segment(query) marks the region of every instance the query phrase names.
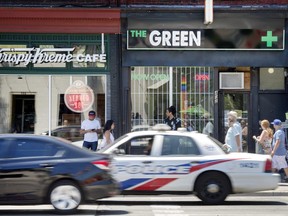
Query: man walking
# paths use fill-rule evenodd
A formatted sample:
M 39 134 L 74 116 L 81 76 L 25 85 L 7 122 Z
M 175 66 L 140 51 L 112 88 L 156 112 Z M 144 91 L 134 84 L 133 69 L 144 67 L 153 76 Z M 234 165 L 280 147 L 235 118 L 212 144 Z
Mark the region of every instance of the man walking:
M 88 149 L 92 149 L 90 150 L 95 151 L 97 150 L 98 142 L 98 133 L 101 133 L 101 127 L 99 121 L 95 119 L 96 115 L 95 111 L 91 110 L 88 114 L 89 118 L 83 121 L 81 125 L 81 129 L 79 133 L 84 134 L 84 138 L 83 147 L 87 148 Z
M 275 132 L 273 136 L 272 147 L 271 158 L 272 156 L 272 171 L 275 172 L 279 171 L 283 168 L 284 171 L 286 176 L 284 177 L 284 181 L 287 182 L 288 182 L 288 165 L 285 158 L 286 156 L 285 140 L 285 136 L 284 132 L 281 127 L 282 127 L 282 123 L 281 120 L 277 119 L 275 119 L 271 124 L 274 126 L 275 130 Z
M 232 149 L 229 151 L 234 152 L 242 152 L 242 129 L 240 125 L 237 120 L 237 113 L 234 111 L 230 111 L 228 114 L 228 125 L 229 127 L 225 137 L 225 144 L 227 144 Z
M 176 108 L 174 106 L 170 106 L 170 107 L 166 109 L 166 118 L 164 119 L 164 123 L 171 127 L 171 130 L 177 130 L 180 126 L 181 128 L 181 120 L 178 118 L 176 118 Z

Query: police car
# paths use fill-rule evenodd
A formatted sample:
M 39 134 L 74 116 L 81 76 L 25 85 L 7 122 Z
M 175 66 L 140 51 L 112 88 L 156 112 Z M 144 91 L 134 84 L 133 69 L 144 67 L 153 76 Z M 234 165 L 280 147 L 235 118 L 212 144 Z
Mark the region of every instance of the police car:
M 167 130 L 166 125 L 156 125 L 152 130 L 135 132 L 131 132 L 122 136 L 112 144 L 99 151 L 113 155 L 112 166 L 112 171 L 115 179 L 120 183 L 123 194 L 153 194 L 176 193 L 193 193 L 206 204 L 218 204 L 224 201 L 229 194 L 253 192 L 265 190 L 271 190 L 277 188 L 280 178 L 279 174 L 271 173 L 271 157 L 267 155 L 260 155 L 248 153 L 226 153 L 222 148 L 223 144 L 211 137 L 197 132 L 177 131 Z

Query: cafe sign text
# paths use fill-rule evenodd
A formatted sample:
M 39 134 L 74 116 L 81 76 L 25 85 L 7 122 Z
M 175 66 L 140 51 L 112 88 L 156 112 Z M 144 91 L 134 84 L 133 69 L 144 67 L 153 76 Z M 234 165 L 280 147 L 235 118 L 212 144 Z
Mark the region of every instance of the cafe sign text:
M 57 63 L 80 62 L 78 63 L 85 62 L 85 63 L 92 62 L 97 62 L 106 63 L 106 54 L 85 54 L 81 53 L 73 54 L 74 48 L 18 48 L 0 48 L 0 63 L 12 63 L 15 65 L 22 63 L 26 66 L 30 63 L 34 64 L 49 63 Z

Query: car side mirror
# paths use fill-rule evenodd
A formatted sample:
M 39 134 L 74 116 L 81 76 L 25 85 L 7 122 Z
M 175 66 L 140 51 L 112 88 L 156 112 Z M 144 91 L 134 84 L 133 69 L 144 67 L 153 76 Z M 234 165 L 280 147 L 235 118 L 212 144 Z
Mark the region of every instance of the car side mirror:
M 231 149 L 231 146 L 227 144 L 225 144 L 222 146 L 222 150 L 226 153 L 228 153 L 226 154 L 230 153 Z
M 123 149 L 114 149 L 112 153 L 118 155 L 125 155 L 125 150 Z

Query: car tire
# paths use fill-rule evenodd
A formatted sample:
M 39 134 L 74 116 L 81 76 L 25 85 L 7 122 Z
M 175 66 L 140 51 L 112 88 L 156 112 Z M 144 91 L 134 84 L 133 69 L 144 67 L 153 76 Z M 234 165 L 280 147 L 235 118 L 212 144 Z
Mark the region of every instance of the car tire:
M 224 174 L 216 172 L 211 172 L 203 174 L 197 179 L 197 180 L 195 184 L 195 189 L 196 195 L 203 203 L 212 205 L 215 204 L 219 204 L 223 203 L 227 196 L 230 194 L 231 190 L 230 182 L 229 180 Z
M 66 181 L 61 181 L 56 183 L 52 186 L 50 191 L 49 194 L 49 199 L 51 204 L 58 213 L 64 214 L 68 214 L 75 213 L 77 209 L 82 201 L 82 194 L 80 189 L 76 184 L 71 181 L 65 180 Z

